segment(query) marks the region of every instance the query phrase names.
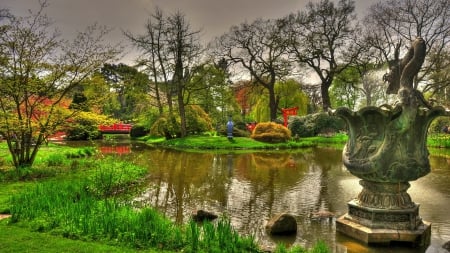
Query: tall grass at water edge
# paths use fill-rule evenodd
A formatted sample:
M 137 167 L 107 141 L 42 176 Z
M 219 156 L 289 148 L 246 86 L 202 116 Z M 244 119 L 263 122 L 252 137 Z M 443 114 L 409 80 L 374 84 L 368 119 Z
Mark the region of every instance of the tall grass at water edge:
M 52 171 L 62 176 L 52 179 L 33 183 L 28 183 L 26 189 L 14 194 L 10 199 L 7 210 L 13 215 L 9 220 L 10 225 L 19 224 L 21 228 L 52 235 L 81 240 L 97 242 L 142 250 L 158 251 L 209 252 L 261 252 L 252 237 L 240 236 L 232 227 L 228 219 L 224 217 L 214 224 L 208 222 L 201 224 L 193 222 L 181 225 L 175 224 L 153 209 L 149 208 L 136 209 L 127 196 L 135 196 L 140 181 L 148 173 L 147 169 L 141 168 L 129 163 L 107 158 L 100 161 L 92 158 L 80 160 L 66 158 L 87 157 L 95 153 L 91 148 L 59 151 L 50 146 L 48 152 L 40 153 L 45 159 L 39 159 L 28 176 L 35 179 L 41 178 L 36 176 L 43 168 L 48 179 L 53 175 L 47 175 Z M 280 245 L 275 252 L 328 252 L 330 251 L 315 251 L 316 246 L 309 251 L 297 246 L 288 250 Z M 5 242 L 3 249 L 11 248 Z M 2 179 L 7 180 L 7 176 Z
M 50 181 L 39 183 L 25 191 L 12 197 L 10 210 L 11 216 L 10 223 L 28 226 L 32 231 L 45 232 L 73 239 L 104 241 L 111 244 L 117 244 L 139 249 L 154 248 L 177 251 L 182 249 L 186 252 L 258 252 L 254 239 L 240 236 L 232 228 L 225 218 L 218 222 L 217 226 L 207 225 L 197 227 L 197 223 L 191 223 L 185 226 L 176 225 L 153 209 L 149 208 L 136 209 L 128 199 L 123 197 L 139 179 L 144 177 L 148 170 L 125 162 L 107 162 L 97 163 L 95 169 L 84 178 L 74 180 Z

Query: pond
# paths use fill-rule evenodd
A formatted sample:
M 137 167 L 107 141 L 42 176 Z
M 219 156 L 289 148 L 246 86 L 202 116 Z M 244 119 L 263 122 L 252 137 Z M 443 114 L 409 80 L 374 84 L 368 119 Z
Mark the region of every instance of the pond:
M 335 231 L 335 220 L 322 219 L 316 220 L 309 216 L 318 211 L 330 211 L 338 217 L 347 212 L 347 202 L 358 195 L 361 189 L 358 178 L 354 177 L 343 167 L 341 157 L 342 151 L 334 148 L 315 148 L 290 151 L 257 151 L 249 153 L 187 152 L 146 147 L 142 144 L 124 142 L 110 144 L 104 142 L 96 143 L 103 152 L 118 156 L 149 168 L 150 174 L 148 185 L 144 193 L 135 199 L 143 204 L 154 207 L 176 222 L 186 222 L 195 210 L 201 209 L 227 215 L 231 220 L 232 226 L 242 234 L 254 236 L 260 244 L 270 246 L 280 243 L 287 245 L 298 244 L 309 248 L 318 240 L 323 240 L 332 248 L 332 252 L 363 253 L 399 252 L 403 253 L 422 252 L 447 252 L 440 246 L 450 239 L 450 158 L 437 155 L 430 156 L 432 172 L 426 176 L 412 182 L 408 191 L 414 202 L 420 204 L 420 214 L 423 219 L 432 223 L 432 232 L 431 245 L 427 248 L 410 248 L 403 245 L 392 245 L 388 247 L 369 247 Z M 298 224 L 298 232 L 295 236 L 283 237 L 268 236 L 263 228 L 271 216 L 283 212 L 290 213 L 296 217 Z

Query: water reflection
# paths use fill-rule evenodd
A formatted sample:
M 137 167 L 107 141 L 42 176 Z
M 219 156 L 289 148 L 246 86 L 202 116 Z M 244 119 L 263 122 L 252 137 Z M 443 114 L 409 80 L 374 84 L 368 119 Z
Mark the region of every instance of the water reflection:
M 186 222 L 195 209 L 204 209 L 229 216 L 234 227 L 242 233 L 252 235 L 263 244 L 273 245 L 282 242 L 288 245 L 297 244 L 309 247 L 319 239 L 327 242 L 332 248 L 333 252 L 375 253 L 386 252 L 446 252 L 440 248 L 443 243 L 450 240 L 450 186 L 450 159 L 439 156 L 430 156 L 432 173 L 411 183 L 411 187 L 408 191 L 415 202 L 420 204 L 420 214 L 424 220 L 432 222 L 432 245 L 427 249 L 413 249 L 402 246 L 380 247 L 369 247 L 343 235 L 336 233 L 334 220 L 312 220 L 309 214 L 322 210 L 328 210 L 339 216 L 347 212 L 347 202 L 358 195 L 361 189 L 358 183 L 359 179 L 351 175 L 342 165 L 341 150 L 322 148 L 318 148 L 288 152 L 259 152 L 243 154 L 191 153 L 171 150 L 153 149 L 132 145 L 131 154 L 120 156 L 148 167 L 150 171 L 150 179 L 147 190 L 137 199 L 146 205 L 155 207 L 176 222 Z M 265 233 L 264 226 L 269 218 L 280 212 L 287 212 L 296 216 L 299 225 L 297 235 L 292 237 L 271 237 Z

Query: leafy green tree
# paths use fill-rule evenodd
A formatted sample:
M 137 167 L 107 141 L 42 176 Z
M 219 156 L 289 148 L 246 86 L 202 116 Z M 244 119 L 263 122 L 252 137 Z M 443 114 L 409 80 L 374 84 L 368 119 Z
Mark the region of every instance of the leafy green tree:
M 76 36 L 73 41 L 66 41 L 59 38 L 59 33 L 53 30 L 51 21 L 43 12 L 48 3 L 42 0 L 39 11 L 35 12 L 30 12 L 30 16 L 24 17 L 11 16 L 0 20 L 0 29 L 3 33 L 0 37 L 0 94 L 0 132 L 7 142 L 14 166 L 19 170 L 23 167 L 32 166 L 39 148 L 44 142 L 46 137 L 52 133 L 78 110 L 68 110 L 62 103 L 66 101 L 67 95 L 91 75 L 106 62 L 115 58 L 118 53 L 117 48 L 103 44 L 104 36 L 108 33 L 107 29 L 97 26 L 91 26 Z
M 189 84 L 186 88 L 185 97 L 185 102 L 188 104 L 201 106 L 206 113 L 211 117 L 214 125 L 225 124 L 229 115 L 232 115 L 235 120 L 237 119 L 236 115 L 239 115 L 239 109 L 231 87 L 227 80 L 228 75 L 226 73 L 224 69 L 217 64 L 205 64 L 196 69 L 197 70 L 193 73 Z
M 289 80 L 277 82 L 275 88 L 277 96 L 280 97 L 279 107 L 278 108 L 278 112 L 281 112 L 281 109 L 284 108 L 298 107 L 298 111 L 297 115 L 301 116 L 307 114 L 309 100 L 307 96 L 303 91 L 300 83 L 293 79 L 287 79 Z
M 114 94 L 114 98 L 117 99 L 118 108 L 113 108 L 110 112 L 114 118 L 124 121 L 128 121 L 132 120 L 142 111 L 145 106 L 148 106 L 149 102 L 148 95 L 149 91 L 148 76 L 140 72 L 137 69 L 121 63 L 122 64 L 105 64 L 101 70 L 101 72 L 109 85 L 110 89 Z M 108 114 L 108 111 L 104 112 Z M 114 104 L 115 101 L 111 102 Z
M 283 107 L 284 108 L 298 107 L 298 115 L 303 115 L 307 114 L 309 101 L 307 96 L 301 89 L 301 85 L 296 80 L 291 79 L 281 82 L 277 82 L 275 86 L 276 97 L 278 97 L 279 101 L 279 105 L 277 108 L 277 115 L 281 115 Z M 258 93 L 254 93 L 251 97 L 256 98 L 256 103 L 253 107 L 252 112 L 254 119 L 258 122 L 263 122 L 270 121 L 270 113 L 267 106 L 268 96 L 266 91 L 262 90 Z
M 333 106 L 339 107 L 344 106 L 354 110 L 357 103 L 358 96 L 356 87 L 360 81 L 360 76 L 358 72 L 357 72 L 355 68 L 349 68 L 337 75 L 330 90 L 330 98 Z

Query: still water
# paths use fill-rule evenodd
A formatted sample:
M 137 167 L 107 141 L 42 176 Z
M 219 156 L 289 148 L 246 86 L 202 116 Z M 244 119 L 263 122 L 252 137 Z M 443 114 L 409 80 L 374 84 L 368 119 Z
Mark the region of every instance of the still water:
M 359 179 L 350 174 L 342 165 L 341 156 L 342 150 L 331 148 L 315 148 L 291 151 L 271 151 L 244 153 L 188 152 L 151 148 L 135 143 L 121 143 L 107 144 L 98 143 L 100 149 L 109 153 L 148 167 L 151 175 L 145 192 L 136 199 L 146 205 L 155 207 L 176 222 L 186 222 L 195 210 L 202 209 L 229 216 L 232 224 L 240 233 L 254 236 L 260 244 L 271 246 L 280 243 L 310 247 L 318 240 L 323 240 L 337 253 L 376 253 L 397 252 L 406 253 L 427 252 L 447 252 L 440 246 L 450 239 L 450 158 L 444 156 L 434 155 L 430 157 L 432 172 L 416 181 L 412 182 L 408 191 L 414 202 L 420 204 L 420 214 L 423 219 L 432 223 L 432 232 L 431 245 L 427 248 L 410 248 L 399 245 L 387 247 L 369 247 L 335 231 L 335 219 L 314 220 L 309 216 L 318 211 L 330 211 L 338 217 L 347 212 L 347 202 L 358 195 L 361 189 Z M 273 237 L 265 233 L 264 227 L 270 217 L 282 212 L 290 213 L 298 219 L 298 235 L 287 237 Z M 115 149 L 122 151 L 114 153 Z

